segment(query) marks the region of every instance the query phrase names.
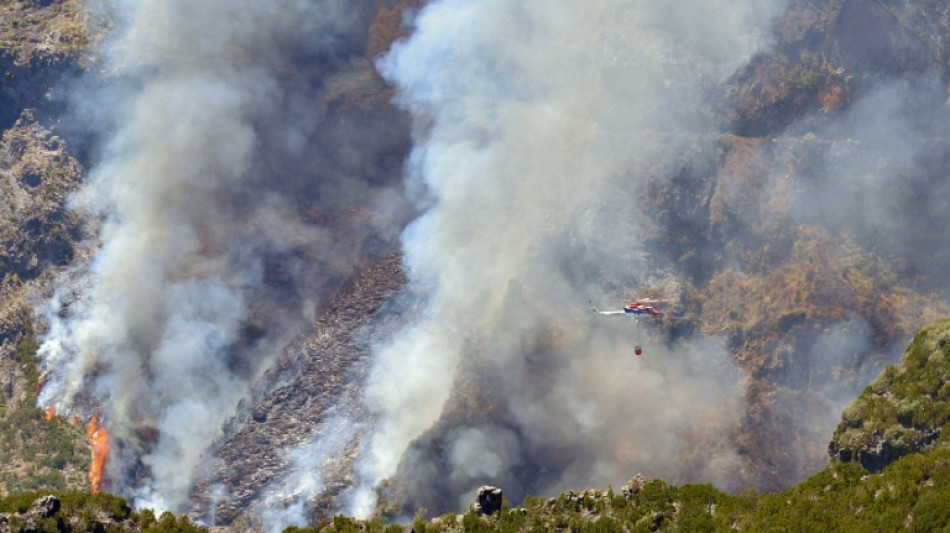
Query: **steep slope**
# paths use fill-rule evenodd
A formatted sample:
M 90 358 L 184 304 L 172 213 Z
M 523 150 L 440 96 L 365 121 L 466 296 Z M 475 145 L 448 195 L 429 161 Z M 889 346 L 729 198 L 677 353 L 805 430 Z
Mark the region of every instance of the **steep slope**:
M 638 469 L 647 470 L 671 460 L 679 466 L 677 484 L 701 478 L 708 451 L 733 446 L 745 467 L 724 468 L 731 489 L 781 490 L 809 476 L 826 461 L 826 438 L 837 422 L 837 413 L 876 373 L 899 357 L 902 346 L 917 328 L 948 313 L 946 265 L 946 170 L 950 164 L 950 144 L 944 122 L 947 78 L 941 34 L 946 26 L 945 7 L 928 2 L 793 2 L 776 23 L 776 43 L 709 92 L 704 115 L 716 133 L 692 134 L 661 129 L 633 133 L 637 151 L 656 156 L 626 169 L 613 194 L 582 209 L 596 214 L 574 228 L 535 240 L 577 246 L 568 260 L 551 251 L 552 271 L 562 267 L 571 282 L 588 283 L 616 302 L 647 296 L 670 299 L 659 342 L 647 359 L 672 358 L 664 392 L 695 373 L 708 371 L 679 351 L 700 335 L 721 340 L 741 370 L 742 421 L 724 440 L 684 450 L 680 456 L 640 459 Z M 518 343 L 530 377 L 505 380 L 515 370 L 494 360 L 511 347 L 492 344 L 507 329 L 467 333 L 466 357 L 440 419 L 411 446 L 390 496 L 408 512 L 419 505 L 435 511 L 452 508 L 463 493 L 461 477 L 480 468 L 457 462 L 458 450 L 487 446 L 483 462 L 518 457 L 516 466 L 476 478 L 478 482 L 506 484 L 515 499 L 540 490 L 570 464 L 572 432 L 561 436 L 554 427 L 514 420 L 521 411 L 564 412 L 560 422 L 589 400 L 595 412 L 610 411 L 612 401 L 624 396 L 626 406 L 641 401 L 636 379 L 664 366 L 650 361 L 640 374 L 627 375 L 632 352 L 613 349 L 604 376 L 625 375 L 629 386 L 608 399 L 590 392 L 539 407 L 528 399 L 550 398 L 565 375 L 586 376 L 598 373 L 596 349 L 565 349 L 564 340 L 592 325 L 571 314 L 584 308 L 578 297 L 575 309 L 566 304 Z M 541 315 L 553 304 L 526 279 L 498 295 L 502 309 L 532 308 Z M 559 364 L 551 354 L 561 350 L 586 363 Z M 629 331 L 630 345 L 650 335 L 640 326 Z M 458 444 L 460 432 L 480 437 L 464 445 Z M 636 434 L 663 430 L 665 419 Z M 709 365 L 717 351 L 702 345 Z M 544 386 L 530 378 L 540 374 L 549 380 Z M 630 423 L 644 418 L 627 412 Z
M 68 153 L 62 140 L 36 122 L 31 112 L 24 112 L 20 119 L 4 133 L 0 145 L 0 195 L 3 199 L 0 226 L 0 274 L 0 376 L 0 428 L 4 443 L 0 452 L 0 492 L 45 488 L 84 488 L 88 486 L 87 474 L 90 450 L 84 429 L 55 418 L 54 413 L 43 413 L 34 406 L 42 379 L 37 370 L 37 340 L 33 309 L 43 301 L 56 274 L 84 252 L 79 244 L 84 234 L 81 214 L 65 209 L 65 198 L 76 186 L 81 176 L 81 166 Z
M 939 429 L 947 420 L 943 391 L 949 378 L 944 358 L 950 318 L 930 324 L 919 332 L 907 348 L 901 363 L 889 366 L 845 412 L 830 447 L 833 457 L 822 471 L 780 493 L 730 495 L 708 484 L 671 485 L 659 479 L 646 479 L 638 474 L 620 489 L 570 491 L 553 498 L 528 497 L 519 505 L 504 505 L 499 513 L 485 516 L 472 508 L 428 521 L 420 510 L 411 527 L 415 532 L 472 531 L 564 531 L 619 532 L 674 531 L 937 531 L 950 526 L 950 513 L 944 504 L 950 495 L 950 443 Z M 403 527 L 392 525 L 384 514 L 366 522 L 338 517 L 298 532 L 387 531 L 403 531 Z M 904 411 L 905 426 L 897 417 L 894 406 L 933 405 L 936 411 L 925 413 L 919 407 L 912 418 Z M 890 435 L 883 445 L 873 445 L 881 436 L 881 427 L 893 421 L 900 429 L 883 431 Z M 867 461 L 873 451 L 883 448 L 893 452 L 883 461 Z M 926 432 L 930 436 L 911 445 L 914 431 Z M 868 462 L 871 472 L 860 466 Z
M 36 352 L 44 324 L 34 314 L 34 309 L 44 305 L 56 277 L 89 253 L 83 242 L 88 234 L 83 213 L 66 208 L 67 197 L 79 186 L 84 170 L 55 126 L 64 105 L 62 85 L 79 70 L 79 56 L 89 45 L 89 33 L 77 1 L 7 2 L 0 5 L 0 66 L 4 75 L 0 90 L 0 223 L 0 428 L 3 444 L 0 449 L 0 492 L 45 489 L 88 489 L 91 448 L 85 429 L 75 420 L 61 420 L 55 413 L 39 411 L 35 403 L 42 384 Z
M 334 453 L 339 455 L 331 462 L 323 462 L 319 455 L 327 453 L 311 444 L 316 440 L 315 428 L 344 412 L 356 419 L 358 425 L 370 424 L 359 403 L 359 383 L 364 378 L 369 341 L 365 329 L 368 320 L 376 320 L 404 280 L 399 267 L 400 256 L 394 255 L 366 262 L 354 278 L 344 284 L 316 323 L 316 332 L 300 339 L 288 349 L 288 354 L 270 380 L 274 382 L 253 406 L 246 424 L 235 432 L 216 453 L 213 473 L 198 484 L 203 493 L 195 498 L 197 515 L 207 521 L 213 516 L 216 523 L 227 524 L 239 519 L 249 509 L 256 515 L 264 515 L 273 509 L 301 503 L 307 495 L 300 485 L 313 483 L 312 479 L 318 476 L 326 485 L 324 506 L 346 486 L 346 476 L 357 441 L 343 441 Z M 216 495 L 222 492 L 232 496 L 226 499 Z M 261 494 L 266 487 L 272 492 Z
M 948 11 L 940 2 L 836 2 L 794 2 L 776 25 L 777 43 L 712 91 L 705 114 L 717 133 L 692 137 L 661 131 L 645 133 L 647 147 L 663 146 L 656 161 L 624 171 L 648 184 L 635 194 L 625 190 L 590 209 L 610 213 L 610 253 L 584 260 L 599 263 L 585 282 L 617 301 L 645 295 L 671 299 L 649 362 L 698 334 L 720 339 L 741 371 L 741 421 L 722 442 L 699 441 L 711 447 L 734 447 L 751 469 L 725 469 L 733 491 L 746 487 L 779 491 L 819 469 L 826 457 L 825 439 L 837 411 L 881 368 L 896 359 L 901 344 L 922 324 L 947 313 L 945 265 L 948 231 L 941 222 L 950 149 L 945 130 L 925 120 L 927 113 L 939 118 L 945 95 Z M 339 244 L 340 262 L 323 261 L 313 246 L 297 243 L 265 258 L 265 280 L 272 297 L 255 302 L 241 339 L 251 345 L 281 313 L 308 306 L 310 295 L 321 301 L 301 323 L 277 371 L 263 379 L 215 443 L 192 492 L 191 508 L 203 519 L 229 523 L 256 506 L 325 517 L 336 510 L 330 499 L 356 484 L 350 469 L 358 438 L 349 439 L 325 465 L 293 465 L 290 452 L 319 436 L 319 426 L 358 401 L 370 355 L 367 338 L 396 327 L 378 315 L 406 283 L 396 241 L 410 214 L 405 197 L 393 202 L 404 210 L 386 227 L 350 188 L 349 176 L 359 174 L 401 196 L 400 172 L 410 144 L 410 119 L 387 102 L 393 93 L 375 70 L 372 60 L 408 31 L 402 24 L 417 2 L 366 2 L 366 29 L 324 79 L 307 65 L 283 65 L 278 76 L 304 101 L 320 88 L 312 144 L 319 147 L 319 162 L 298 165 L 308 172 L 328 161 L 334 178 L 319 194 L 295 182 L 293 216 Z M 62 206 L 83 170 L 49 128 L 58 108 L 57 81 L 71 76 L 80 63 L 74 53 L 88 46 L 89 37 L 73 0 L 50 2 L 8 2 L 1 7 L 5 68 L 0 123 L 4 128 L 3 244 L 3 382 L 8 414 L 26 406 L 36 421 L 29 311 L 49 296 L 49 280 L 66 266 L 84 264 L 88 252 L 76 244 L 83 234 L 78 214 Z M 493 346 L 495 331 L 470 332 L 472 357 L 457 375 L 441 376 L 455 388 L 439 422 L 416 444 L 415 453 L 447 450 L 465 424 L 509 424 L 497 399 L 508 392 L 500 379 L 509 369 L 489 363 L 494 352 L 514 348 Z M 836 453 L 882 462 L 881 456 L 933 442 L 938 428 L 915 425 L 914 418 L 931 407 L 893 405 L 876 438 L 842 429 Z M 564 368 L 540 365 L 547 353 L 563 347 L 566 332 L 595 327 L 581 319 L 586 303 L 580 299 L 519 348 L 534 370 L 526 384 L 542 394 Z M 458 495 L 439 484 L 451 479 L 441 458 L 435 473 L 413 489 L 393 492 L 408 513 L 421 505 L 437 511 L 456 507 Z M 524 489 L 508 491 L 518 499 L 561 473 L 560 443 L 546 440 L 548 456 L 532 458 L 509 473 Z M 696 479 L 706 457 L 691 449 L 675 459 L 682 467 L 678 484 Z M 65 485 L 83 486 L 84 453 L 68 452 Z M 324 488 L 301 491 L 289 486 L 315 471 L 329 471 Z M 8 487 L 22 486 L 35 460 L 14 460 Z M 510 307 L 546 299 L 512 283 Z M 271 219 L 241 216 L 239 234 L 248 236 Z M 866 108 L 881 112 L 888 127 L 868 126 Z M 4 451 L 15 459 L 30 454 L 25 440 Z M 53 424 L 48 427 L 82 442 L 81 431 Z M 643 238 L 642 248 L 624 249 L 625 233 Z M 335 205 L 322 194 L 340 193 L 348 201 Z M 60 457 L 37 451 L 40 459 L 60 465 Z M 282 157 L 274 154 L 262 166 L 280 167 Z M 14 125 L 26 106 L 38 109 Z M 355 420 L 373 422 L 355 406 Z M 42 465 L 32 478 L 52 475 Z M 139 435 L 154 435 L 154 427 L 141 427 Z M 905 101 L 907 108 L 890 109 L 893 101 Z M 538 241 L 569 238 L 542 234 Z M 913 116 L 910 126 L 894 117 Z M 866 399 L 874 407 L 886 397 Z M 337 134 L 357 142 L 339 143 Z M 132 486 L 115 484 L 130 495 Z

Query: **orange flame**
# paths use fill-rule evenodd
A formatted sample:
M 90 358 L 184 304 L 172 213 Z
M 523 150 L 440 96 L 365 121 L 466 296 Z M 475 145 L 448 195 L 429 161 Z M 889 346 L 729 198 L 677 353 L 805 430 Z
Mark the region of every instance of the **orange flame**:
M 94 415 L 87 426 L 86 431 L 93 445 L 93 455 L 92 462 L 89 473 L 92 494 L 100 492 L 103 481 L 103 474 L 109 451 L 108 442 L 108 432 L 105 426 L 99 425 L 98 415 Z
M 55 408 L 51 407 L 49 408 L 48 408 L 44 415 L 44 419 L 47 421 L 51 421 L 56 415 L 56 413 Z

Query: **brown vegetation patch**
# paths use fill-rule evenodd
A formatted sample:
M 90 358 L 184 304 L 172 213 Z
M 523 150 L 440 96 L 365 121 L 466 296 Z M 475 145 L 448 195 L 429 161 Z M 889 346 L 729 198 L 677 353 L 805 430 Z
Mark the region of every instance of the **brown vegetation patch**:
M 0 3 L 0 49 L 14 56 L 16 64 L 23 65 L 39 59 L 71 55 L 87 50 L 90 44 L 89 28 L 79 0 L 56 0 L 49 2 L 39 2 L 24 0 L 11 0 Z

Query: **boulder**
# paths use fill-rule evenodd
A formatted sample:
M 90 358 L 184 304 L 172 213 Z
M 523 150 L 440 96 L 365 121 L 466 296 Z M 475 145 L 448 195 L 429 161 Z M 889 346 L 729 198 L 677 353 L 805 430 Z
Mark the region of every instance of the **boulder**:
M 502 507 L 503 494 L 500 488 L 489 486 L 481 486 L 478 490 L 473 508 L 477 513 L 484 515 L 490 515 L 500 511 Z
M 631 500 L 633 496 L 641 490 L 645 484 L 645 478 L 639 473 L 634 477 L 628 483 L 620 488 L 627 501 Z
M 46 495 L 34 501 L 29 512 L 30 515 L 45 518 L 51 518 L 55 513 L 59 511 L 61 507 L 61 503 L 59 499 L 52 495 Z

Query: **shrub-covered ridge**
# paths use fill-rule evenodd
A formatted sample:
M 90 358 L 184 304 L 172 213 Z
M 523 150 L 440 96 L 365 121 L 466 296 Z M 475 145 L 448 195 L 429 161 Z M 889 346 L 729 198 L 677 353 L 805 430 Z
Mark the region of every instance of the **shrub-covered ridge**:
M 727 494 L 708 484 L 673 486 L 659 480 L 633 480 L 636 491 L 590 490 L 579 493 L 569 492 L 548 500 L 528 497 L 519 507 L 504 506 L 500 512 L 485 517 L 472 510 L 461 514 L 447 514 L 429 521 L 419 514 L 410 526 L 389 523 L 383 516 L 366 521 L 339 516 L 307 529 L 290 528 L 290 533 L 353 533 L 362 531 L 384 533 L 411 531 L 419 533 L 476 532 L 691 532 L 702 531 L 795 532 L 943 531 L 950 527 L 950 508 L 944 504 L 950 500 L 950 446 L 943 441 L 929 452 L 905 456 L 874 475 L 855 463 L 833 463 L 806 481 L 784 492 L 759 494 L 750 491 L 739 495 Z
M 868 470 L 877 471 L 900 457 L 922 450 L 936 442 L 945 424 L 950 423 L 950 318 L 932 323 L 917 333 L 906 349 L 901 363 L 888 366 L 844 411 L 829 448 L 833 460 L 844 462 L 857 461 Z
M 206 529 L 195 525 L 186 518 L 166 512 L 157 517 L 154 512 L 148 509 L 133 511 L 124 499 L 114 495 L 103 493 L 93 494 L 76 491 L 56 491 L 51 493 L 25 492 L 9 496 L 0 500 L 0 533 L 107 533 L 135 532 L 152 533 L 172 532 L 185 533 L 197 533 Z

